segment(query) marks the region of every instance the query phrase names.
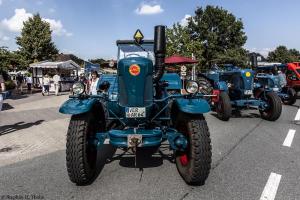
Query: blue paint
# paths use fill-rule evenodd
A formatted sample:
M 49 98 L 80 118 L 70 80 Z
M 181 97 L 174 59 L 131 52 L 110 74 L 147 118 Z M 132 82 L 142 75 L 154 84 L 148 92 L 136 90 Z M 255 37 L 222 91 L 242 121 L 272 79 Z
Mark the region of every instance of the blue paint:
M 128 58 L 121 59 L 118 63 L 118 80 L 119 88 L 118 86 L 119 100 L 119 105 L 127 107 L 141 107 L 151 105 L 153 100 L 153 83 L 152 79 L 153 73 L 153 64 L 151 60 L 146 58 L 140 57 L 132 57 Z M 130 73 L 130 67 L 134 65 L 138 66 L 140 71 L 137 75 Z
M 83 99 L 76 98 L 72 98 L 68 100 L 60 107 L 59 112 L 65 114 L 72 114 L 72 115 L 85 113 L 89 111 L 93 106 L 97 101 L 98 103 L 98 99 L 93 98 Z
M 185 150 L 187 147 L 188 141 L 187 143 L 187 138 L 183 135 L 175 130 L 169 130 L 166 135 L 167 135 L 167 138 L 169 143 L 172 150 Z
M 184 87 L 182 87 L 182 82 L 179 75 L 176 73 L 165 73 L 162 78 L 161 81 L 166 81 L 168 82 L 168 86 L 165 88 L 168 90 L 180 90 Z
M 175 100 L 178 107 L 180 111 L 185 113 L 192 114 L 201 114 L 206 113 L 210 111 L 210 106 L 206 100 L 202 99 L 185 99 L 181 98 L 183 99 L 177 99 Z
M 242 100 L 237 100 L 231 101 L 231 104 L 238 107 L 245 107 L 249 106 L 260 107 L 264 105 L 265 103 L 264 101 L 257 99 L 240 99 Z
M 218 81 L 220 82 L 216 82 L 216 89 L 218 89 L 222 91 L 228 92 L 228 87 L 225 81 Z

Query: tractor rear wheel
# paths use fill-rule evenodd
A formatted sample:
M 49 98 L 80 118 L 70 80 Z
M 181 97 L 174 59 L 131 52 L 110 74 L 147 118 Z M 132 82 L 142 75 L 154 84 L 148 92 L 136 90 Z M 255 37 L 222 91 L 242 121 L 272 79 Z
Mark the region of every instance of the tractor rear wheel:
M 177 122 L 176 127 L 178 131 L 186 136 L 188 141 L 188 145 L 186 151 L 175 151 L 175 160 L 177 168 L 179 173 L 187 184 L 192 185 L 203 185 L 209 174 L 211 166 L 211 158 L 212 154 L 211 149 L 211 142 L 209 130 L 207 124 L 203 115 L 202 115 L 196 119 L 179 119 Z
M 267 109 L 263 110 L 260 110 L 261 117 L 266 120 L 271 121 L 275 121 L 280 117 L 282 110 L 282 105 L 281 100 L 276 93 L 272 92 L 267 92 L 265 101 L 266 100 L 268 104 L 269 105 Z
M 232 108 L 230 99 L 227 93 L 225 92 L 221 92 L 219 96 L 219 100 L 215 106 L 216 106 L 217 117 L 222 120 L 224 121 L 228 121 L 230 119 L 232 111 Z
M 78 185 L 85 185 L 90 183 L 93 179 L 96 173 L 97 151 L 96 146 L 92 142 L 94 138 L 96 133 L 101 131 L 99 123 L 97 120 L 96 115 L 90 112 L 84 114 L 74 115 L 71 118 L 69 125 L 67 134 L 66 153 L 66 161 L 67 169 L 70 180 Z
M 199 85 L 199 91 L 201 94 L 208 95 L 212 95 L 213 91 L 213 88 L 209 80 L 204 77 L 201 76 L 197 78 L 197 81 Z M 205 97 L 205 98 L 210 104 L 211 100 L 211 97 Z
M 288 96 L 289 94 L 289 98 L 284 100 L 283 99 L 283 103 L 287 105 L 291 105 L 295 104 L 295 103 L 297 99 L 297 95 L 296 91 L 292 88 L 288 88 L 287 91 Z

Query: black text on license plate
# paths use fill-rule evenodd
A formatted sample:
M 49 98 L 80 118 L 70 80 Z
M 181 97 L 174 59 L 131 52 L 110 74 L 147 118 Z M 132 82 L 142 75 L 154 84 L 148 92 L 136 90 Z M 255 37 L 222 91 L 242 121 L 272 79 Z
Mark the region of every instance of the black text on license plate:
M 127 107 L 125 110 L 126 114 L 126 118 L 142 118 L 146 117 L 146 108 L 144 107 Z

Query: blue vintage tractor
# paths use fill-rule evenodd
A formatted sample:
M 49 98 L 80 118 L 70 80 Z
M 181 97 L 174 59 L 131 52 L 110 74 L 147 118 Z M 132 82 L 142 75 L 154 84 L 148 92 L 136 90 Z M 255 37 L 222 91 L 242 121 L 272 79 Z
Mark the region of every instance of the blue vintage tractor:
M 177 92 L 171 93 L 169 91 L 181 89 L 181 80 L 177 74 L 164 74 L 165 44 L 165 26 L 155 26 L 154 40 L 143 40 L 142 34 L 138 29 L 133 40 L 117 40 L 118 54 L 117 75 L 102 75 L 99 87 L 98 95 L 90 95 L 84 91 L 84 85 L 79 82 L 74 84 L 73 89 L 74 94 L 60 108 L 61 113 L 72 115 L 67 133 L 66 158 L 68 174 L 71 181 L 79 185 L 89 184 L 96 174 L 96 162 L 97 154 L 101 146 L 108 142 L 112 146 L 126 151 L 131 150 L 136 153 L 146 148 L 158 149 L 164 140 L 168 142 L 170 149 L 174 151 L 175 162 L 179 173 L 187 184 L 203 184 L 208 176 L 211 166 L 211 143 L 209 130 L 203 114 L 210 111 L 210 106 L 198 91 L 198 84 L 194 81 L 187 82 L 185 88 L 189 94 L 183 95 Z
M 255 85 L 256 88 L 266 88 L 274 91 L 281 99 L 283 103 L 287 105 L 294 105 L 297 99 L 297 94 L 295 90 L 287 85 L 286 77 L 285 75 L 286 65 L 269 65 L 267 66 L 259 66 L 256 68 Z
M 261 117 L 266 120 L 273 121 L 277 120 L 281 114 L 282 107 L 280 99 L 273 91 L 267 88 L 254 88 L 254 72 L 250 69 L 242 69 L 235 66 L 228 65 L 223 68 L 225 69 L 221 69 L 215 66 L 209 71 L 203 74 L 198 75 L 203 79 L 207 79 L 213 88 L 213 95 L 216 95 L 216 97 L 212 97 L 212 107 L 217 113 L 218 118 L 225 121 L 229 120 L 232 110 L 233 109 L 242 110 L 240 109 L 256 108 L 260 111 Z

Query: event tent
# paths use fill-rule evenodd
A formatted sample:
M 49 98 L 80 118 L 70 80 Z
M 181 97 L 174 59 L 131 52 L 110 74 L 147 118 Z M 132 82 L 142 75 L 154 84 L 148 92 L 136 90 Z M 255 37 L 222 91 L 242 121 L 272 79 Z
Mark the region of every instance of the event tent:
M 69 61 L 60 61 L 56 62 L 44 61 L 36 63 L 34 63 L 30 64 L 30 67 L 33 68 L 52 69 L 61 69 L 76 70 L 80 70 L 80 66 L 73 61 L 71 60 L 67 60 Z
M 33 76 L 32 75 L 34 85 L 41 85 L 42 81 L 43 75 L 48 74 L 53 75 L 57 73 L 64 75 L 66 81 L 67 80 L 71 77 L 71 75 L 74 77 L 78 76 L 78 71 L 81 67 L 73 61 L 71 60 L 67 60 L 69 61 L 59 61 L 53 62 L 49 61 L 45 61 L 29 64 L 30 68 L 32 68 Z

